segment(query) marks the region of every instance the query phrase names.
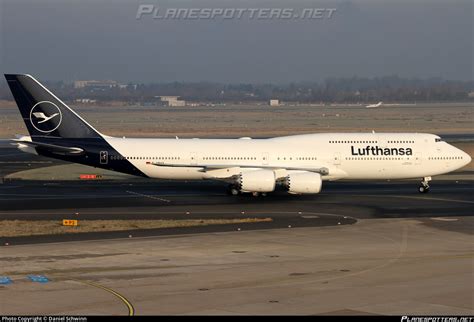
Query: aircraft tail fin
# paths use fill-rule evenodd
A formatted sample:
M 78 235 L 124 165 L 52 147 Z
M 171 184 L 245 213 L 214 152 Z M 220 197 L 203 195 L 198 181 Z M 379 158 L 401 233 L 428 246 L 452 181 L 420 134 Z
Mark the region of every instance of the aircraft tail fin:
M 5 74 L 6 79 L 12 93 L 22 116 L 26 126 L 32 139 L 43 137 L 78 138 L 99 138 L 103 136 L 44 86 L 30 75 L 24 74 Z

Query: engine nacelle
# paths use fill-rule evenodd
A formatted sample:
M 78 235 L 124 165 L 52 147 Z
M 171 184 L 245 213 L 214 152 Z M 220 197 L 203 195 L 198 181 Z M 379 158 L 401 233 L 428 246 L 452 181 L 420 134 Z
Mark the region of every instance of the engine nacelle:
M 241 192 L 269 192 L 274 191 L 276 182 L 276 180 L 274 172 L 270 170 L 254 170 L 240 173 L 238 181 L 240 188 Z
M 322 182 L 321 175 L 317 173 L 309 172 L 303 172 L 299 173 L 293 173 L 289 174 L 286 178 L 286 184 L 289 193 L 296 194 L 316 194 L 320 192 L 322 187 Z

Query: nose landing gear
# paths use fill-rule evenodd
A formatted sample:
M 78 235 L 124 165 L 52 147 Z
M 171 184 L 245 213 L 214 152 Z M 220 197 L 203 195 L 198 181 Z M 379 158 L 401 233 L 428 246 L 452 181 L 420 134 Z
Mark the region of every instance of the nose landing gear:
M 419 187 L 418 188 L 419 193 L 425 193 L 429 192 L 430 187 L 428 183 L 430 180 L 431 182 L 431 177 L 424 177 L 421 182 Z
M 238 186 L 232 184 L 228 186 L 227 193 L 228 195 L 232 195 L 235 196 L 241 194 L 241 192 Z

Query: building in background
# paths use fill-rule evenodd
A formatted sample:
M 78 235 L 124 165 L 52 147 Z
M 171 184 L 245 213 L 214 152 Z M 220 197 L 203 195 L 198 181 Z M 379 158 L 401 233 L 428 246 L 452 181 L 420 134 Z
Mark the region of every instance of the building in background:
M 74 81 L 74 88 L 78 88 L 95 89 L 107 89 L 115 87 L 124 88 L 126 87 L 126 85 L 122 85 L 117 82 L 118 81 L 110 80 L 105 80 L 101 81 L 95 80 L 81 80 L 79 81 Z
M 96 99 L 84 98 L 79 98 L 74 100 L 76 101 L 74 102 L 78 103 L 82 103 L 87 104 L 92 103 L 96 103 L 97 101 Z
M 279 100 L 277 99 L 270 99 L 269 104 L 271 106 L 279 106 L 280 104 Z
M 156 96 L 160 98 L 161 102 L 163 102 L 165 106 L 176 107 L 184 106 L 186 105 L 186 101 L 184 100 L 178 100 L 179 96 Z

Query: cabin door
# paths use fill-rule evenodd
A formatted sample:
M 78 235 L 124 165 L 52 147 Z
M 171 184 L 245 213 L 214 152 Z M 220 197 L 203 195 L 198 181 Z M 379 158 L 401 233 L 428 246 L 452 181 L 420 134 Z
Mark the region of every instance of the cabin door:
M 108 164 L 108 151 L 100 151 L 100 164 Z

